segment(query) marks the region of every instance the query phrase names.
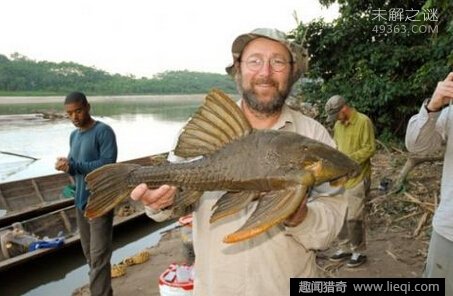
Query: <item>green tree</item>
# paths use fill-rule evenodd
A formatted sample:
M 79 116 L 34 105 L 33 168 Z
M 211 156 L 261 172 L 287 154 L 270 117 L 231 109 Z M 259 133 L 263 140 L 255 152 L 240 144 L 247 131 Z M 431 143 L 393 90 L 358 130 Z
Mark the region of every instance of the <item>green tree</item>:
M 447 0 L 435 1 L 407 0 L 403 1 L 391 0 L 320 0 L 321 4 L 327 6 L 338 1 L 341 16 L 330 24 L 321 19 L 305 24 L 301 23 L 290 33 L 295 40 L 304 44 L 310 55 L 310 69 L 307 78 L 301 87 L 306 101 L 316 103 L 322 106 L 329 97 L 335 94 L 342 94 L 351 101 L 354 106 L 371 117 L 376 126 L 378 135 L 382 138 L 402 137 L 409 117 L 418 110 L 423 99 L 430 96 L 438 81 L 444 78 L 453 68 L 453 2 Z
M 220 88 L 227 92 L 235 92 L 234 83 L 230 77 L 221 74 L 184 71 L 169 71 L 161 73 L 150 79 L 143 77 L 139 79 L 131 75 L 127 76 L 116 74 L 112 75 L 102 70 L 70 62 L 55 63 L 46 61 L 37 62 L 15 52 L 9 58 L 0 54 L 0 90 L 9 94 L 16 92 L 33 92 L 38 94 L 42 92 L 59 93 L 63 94 L 75 90 L 79 90 L 93 94 L 186 94 L 205 93 L 214 87 Z

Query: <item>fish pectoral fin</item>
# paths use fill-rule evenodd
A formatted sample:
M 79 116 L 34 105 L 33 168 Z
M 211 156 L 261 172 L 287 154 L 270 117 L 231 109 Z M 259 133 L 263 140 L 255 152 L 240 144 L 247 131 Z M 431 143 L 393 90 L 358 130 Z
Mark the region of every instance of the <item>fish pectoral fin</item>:
M 208 155 L 213 153 L 227 144 L 252 132 L 252 127 L 237 104 L 225 94 L 221 91 L 217 89 L 213 89 L 207 95 L 203 103 L 184 127 L 174 151 L 175 155 L 182 157 L 193 157 L 203 155 Z
M 198 201 L 201 196 L 204 192 L 202 191 L 184 190 L 182 190 L 176 195 L 175 200 L 173 206 L 174 215 L 178 215 L 178 213 L 186 213 L 186 209 L 193 204 Z
M 226 236 L 223 241 L 226 243 L 235 243 L 252 237 L 262 233 L 278 223 L 282 222 L 295 212 L 307 194 L 308 187 L 303 185 L 297 185 L 284 190 L 272 191 L 268 193 L 260 198 L 256 209 L 242 227 L 233 233 Z
M 222 197 L 220 197 L 212 208 L 214 211 L 210 218 L 210 223 L 216 222 L 218 220 L 238 212 L 239 211 L 244 208 L 254 199 L 260 195 L 260 192 L 254 191 L 243 191 L 239 192 L 229 192 L 225 193 Z

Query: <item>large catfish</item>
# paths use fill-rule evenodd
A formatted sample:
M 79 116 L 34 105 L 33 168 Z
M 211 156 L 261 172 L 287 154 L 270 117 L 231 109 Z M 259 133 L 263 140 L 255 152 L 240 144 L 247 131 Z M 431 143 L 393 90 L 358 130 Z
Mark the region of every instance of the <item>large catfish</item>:
M 109 164 L 93 171 L 86 178 L 91 193 L 85 212 L 86 217 L 94 218 L 104 214 L 129 196 L 132 189 L 140 183 L 145 183 L 151 188 L 156 188 L 164 184 L 177 186 L 181 190 L 177 197 L 173 206 L 176 212 L 195 203 L 205 191 L 227 191 L 216 203 L 210 222 L 212 222 L 239 211 L 245 207 L 253 200 L 258 199 L 258 204 L 255 211 L 240 229 L 224 238 L 224 242 L 231 243 L 243 240 L 259 234 L 286 219 L 297 210 L 311 187 L 328 181 L 335 185 L 342 184 L 350 177 L 356 175 L 359 169 L 358 164 L 339 151 L 325 144 L 292 132 L 253 129 L 236 103 L 219 90 L 212 90 L 206 97 L 203 104 L 185 126 L 179 138 L 173 154 L 185 158 L 199 157 L 191 161 L 176 163 L 165 163 L 154 166 L 142 166 L 134 164 Z

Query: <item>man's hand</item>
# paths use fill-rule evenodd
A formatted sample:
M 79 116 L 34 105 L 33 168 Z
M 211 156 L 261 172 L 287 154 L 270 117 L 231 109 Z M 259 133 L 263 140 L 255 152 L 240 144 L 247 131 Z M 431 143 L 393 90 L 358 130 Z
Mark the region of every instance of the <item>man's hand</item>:
M 140 201 L 146 206 L 156 210 L 162 209 L 172 205 L 173 203 L 177 188 L 173 186 L 165 185 L 153 190 L 149 189 L 146 184 L 142 183 L 135 187 L 131 193 L 131 197 L 133 200 Z
M 55 169 L 59 171 L 62 171 L 68 173 L 69 171 L 69 162 L 67 158 L 65 157 L 58 157 L 55 164 Z
M 453 101 L 453 72 L 450 72 L 446 78 L 442 81 L 438 82 L 437 86 L 428 105 L 427 106 L 428 109 L 433 111 L 437 111 L 441 110 L 443 106 L 447 105 L 452 99 Z

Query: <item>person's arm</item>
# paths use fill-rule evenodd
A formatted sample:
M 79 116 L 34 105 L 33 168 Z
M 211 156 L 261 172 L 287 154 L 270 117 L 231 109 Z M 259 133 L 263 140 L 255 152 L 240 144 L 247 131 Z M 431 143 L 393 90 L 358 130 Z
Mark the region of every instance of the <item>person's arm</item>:
M 341 195 L 337 196 L 331 197 L 319 197 L 307 203 L 307 210 L 304 220 L 298 225 L 294 227 L 286 227 L 286 233 L 291 236 L 308 250 L 320 250 L 328 248 L 336 238 L 341 229 L 345 218 L 347 207 L 347 201 L 345 197 Z
M 99 159 L 92 161 L 75 161 L 71 159 L 69 161 L 69 171 L 70 175 L 81 174 L 85 175 L 98 168 L 106 164 L 112 163 L 116 163 L 117 153 L 117 146 L 115 134 L 111 128 L 107 126 L 101 130 L 96 134 L 97 140 L 99 144 Z
M 374 154 L 376 149 L 375 142 L 374 128 L 372 123 L 369 119 L 364 122 L 364 124 L 361 128 L 360 145 L 360 149 L 350 154 L 349 157 L 357 162 L 361 164 L 370 159 Z
M 446 138 L 446 131 L 451 123 L 448 122 L 449 112 L 453 112 L 448 108 L 441 110 L 444 106 L 448 105 L 453 98 L 453 72 L 450 72 L 448 76 L 443 81 L 439 82 L 431 98 L 423 103 L 418 114 L 414 115 L 409 121 L 407 128 L 405 141 L 408 151 L 419 154 L 428 154 L 436 152 L 440 148 L 442 143 Z
M 321 142 L 334 148 L 337 148 L 337 146 L 334 140 L 330 135 L 326 129 L 324 127 L 323 129 L 319 129 L 319 133 L 318 138 L 317 140 Z
M 408 123 L 405 139 L 406 148 L 410 152 L 420 154 L 431 154 L 439 150 L 444 140 L 444 127 L 443 120 L 440 120 L 440 116 L 441 112 L 432 112 L 428 113 L 425 106 L 425 101 L 418 114 L 412 116 Z

